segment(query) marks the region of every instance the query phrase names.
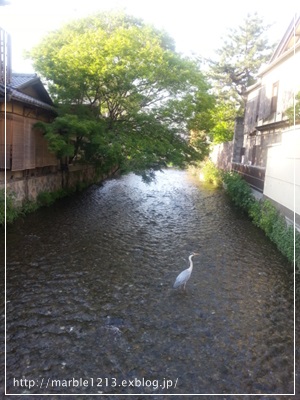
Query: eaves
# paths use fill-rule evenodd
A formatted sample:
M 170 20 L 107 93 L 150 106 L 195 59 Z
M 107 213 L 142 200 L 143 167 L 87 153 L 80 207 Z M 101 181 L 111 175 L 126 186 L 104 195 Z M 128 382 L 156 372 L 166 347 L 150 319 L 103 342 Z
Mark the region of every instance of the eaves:
M 267 130 L 280 128 L 289 126 L 290 125 L 289 120 L 281 120 L 283 121 L 272 122 L 267 124 L 259 125 L 261 126 L 256 126 L 255 129 L 259 131 L 263 131 Z

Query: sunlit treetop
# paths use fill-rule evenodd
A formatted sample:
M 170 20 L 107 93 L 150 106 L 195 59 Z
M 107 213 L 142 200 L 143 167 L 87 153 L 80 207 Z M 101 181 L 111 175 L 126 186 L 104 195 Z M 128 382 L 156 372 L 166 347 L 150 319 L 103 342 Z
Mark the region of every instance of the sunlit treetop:
M 174 40 L 165 32 L 159 30 L 137 18 L 121 13 L 101 13 L 68 24 L 46 36 L 30 53 L 35 70 L 46 80 L 50 93 L 58 104 L 88 106 L 97 111 L 93 113 L 104 125 L 104 131 L 113 133 L 115 139 L 126 133 L 126 143 L 122 142 L 123 149 L 128 149 L 128 134 L 136 134 L 126 158 L 133 160 L 132 153 L 142 160 L 143 156 L 151 150 L 152 165 L 155 161 L 156 149 L 160 149 L 160 159 L 176 159 L 176 164 L 199 157 L 200 153 L 190 146 L 186 140 L 182 140 L 189 130 L 196 127 L 200 131 L 199 121 L 204 121 L 203 129 L 207 128 L 208 123 L 202 117 L 213 104 L 213 99 L 208 93 L 209 87 L 196 62 L 176 53 Z

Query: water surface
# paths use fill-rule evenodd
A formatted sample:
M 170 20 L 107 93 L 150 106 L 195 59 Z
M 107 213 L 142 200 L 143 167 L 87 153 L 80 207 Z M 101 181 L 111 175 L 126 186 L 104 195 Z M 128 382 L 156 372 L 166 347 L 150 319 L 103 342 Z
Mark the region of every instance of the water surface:
M 7 393 L 103 394 L 180 394 L 189 393 L 226 394 L 293 393 L 293 303 L 286 261 L 260 231 L 231 206 L 223 192 L 203 185 L 185 172 L 170 170 L 158 174 L 155 182 L 146 185 L 135 174 L 107 181 L 101 186 L 94 186 L 82 194 L 59 201 L 52 207 L 41 209 L 7 229 Z M 194 258 L 194 269 L 185 294 L 171 288 L 176 277 L 188 264 L 188 256 L 193 250 L 201 254 Z

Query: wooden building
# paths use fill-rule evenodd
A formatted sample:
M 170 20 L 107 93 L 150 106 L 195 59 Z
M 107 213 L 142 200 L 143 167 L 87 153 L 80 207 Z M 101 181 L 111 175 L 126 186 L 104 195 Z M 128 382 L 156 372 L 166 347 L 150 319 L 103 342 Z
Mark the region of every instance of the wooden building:
M 27 199 L 34 200 L 39 192 L 55 190 L 61 188 L 61 178 L 58 173 L 59 169 L 59 162 L 54 154 L 49 152 L 47 142 L 42 133 L 33 126 L 39 121 L 51 122 L 57 114 L 52 101 L 42 82 L 36 74 L 13 73 L 11 65 L 11 43 L 9 34 L 0 27 L 0 189 L 4 188 L 5 182 L 8 192 L 12 194 L 16 204 L 21 204 Z
M 39 121 L 50 122 L 55 117 L 56 113 L 51 99 L 39 78 L 34 74 L 20 74 L 12 73 L 11 82 L 6 84 L 6 103 L 5 100 L 5 85 L 1 83 L 0 86 L 0 168 L 5 169 L 5 151 L 6 153 L 6 169 L 12 171 L 23 171 L 57 165 L 57 160 L 55 156 L 49 152 L 46 140 L 40 132 L 33 128 L 34 124 Z M 5 128 L 5 112 L 6 114 L 6 131 Z M 5 145 L 5 133 L 6 135 L 6 148 Z

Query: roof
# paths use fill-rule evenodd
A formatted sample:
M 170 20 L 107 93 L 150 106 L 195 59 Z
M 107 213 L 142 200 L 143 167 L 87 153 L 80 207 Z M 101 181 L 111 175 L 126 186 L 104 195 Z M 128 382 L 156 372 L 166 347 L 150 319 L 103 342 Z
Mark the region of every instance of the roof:
M 7 97 L 10 101 L 12 99 L 27 104 L 32 105 L 37 107 L 55 112 L 54 106 L 52 101 L 48 93 L 37 74 L 12 73 L 11 82 L 6 85 L 7 91 Z M 0 84 L 0 98 L 4 99 L 5 89 L 4 84 Z M 25 92 L 32 88 L 35 94 L 33 95 Z
M 295 15 L 285 33 L 283 37 L 277 46 L 270 60 L 270 64 L 285 53 L 291 49 L 292 49 L 297 46 L 296 45 L 300 43 L 300 17 Z
M 288 58 L 293 56 L 295 52 L 300 50 L 300 17 L 295 16 L 292 20 L 290 24 L 283 37 L 277 46 L 268 64 L 259 72 L 258 76 L 262 76 L 268 71 L 273 68 L 273 66 L 282 61 Z
M 298 17 L 295 16 L 292 20 L 283 37 L 275 49 L 268 63 L 261 68 L 258 74 L 258 81 L 246 89 L 246 93 L 248 93 L 259 87 L 261 84 L 261 79 L 264 75 L 266 73 L 276 65 L 286 59 L 293 56 L 295 52 L 300 50 L 300 16 Z
M 21 88 L 24 86 L 28 86 L 29 83 L 38 79 L 37 74 L 32 74 L 26 73 L 28 74 L 22 73 L 12 73 L 11 81 L 10 85 L 16 88 Z
M 53 106 L 37 99 L 31 96 L 25 94 L 8 86 L 7 85 L 6 91 L 7 99 L 8 101 L 13 100 L 19 101 L 23 103 L 35 106 L 44 109 L 55 112 L 55 110 Z M 2 84 L 0 84 L 0 99 L 4 100 L 5 92 L 5 86 Z

